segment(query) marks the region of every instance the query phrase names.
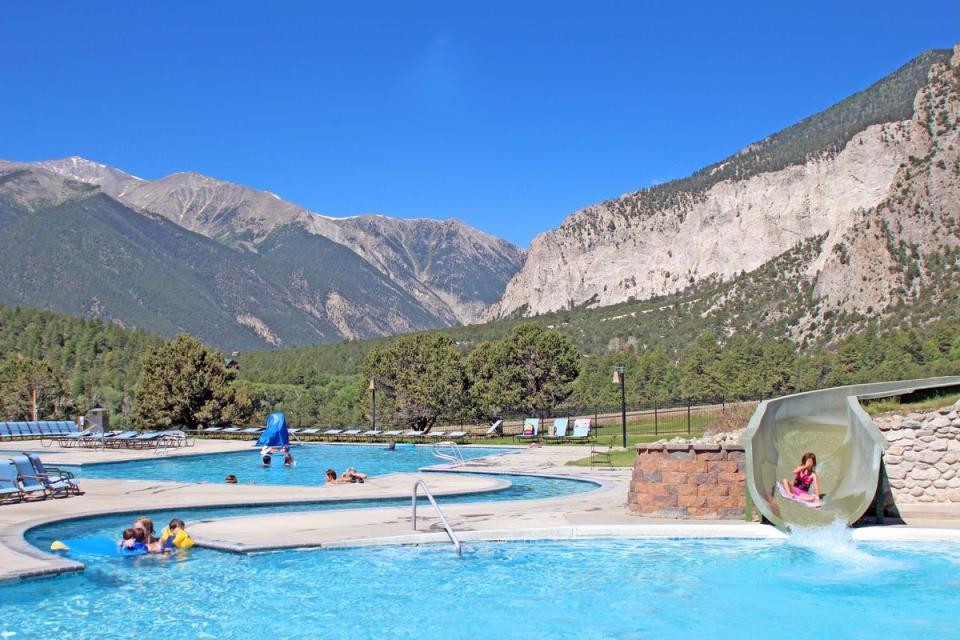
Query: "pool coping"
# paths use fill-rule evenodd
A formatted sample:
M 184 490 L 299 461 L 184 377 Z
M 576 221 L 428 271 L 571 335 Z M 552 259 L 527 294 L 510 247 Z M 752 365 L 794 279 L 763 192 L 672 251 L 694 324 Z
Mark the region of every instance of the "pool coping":
M 753 523 L 734 524 L 685 522 L 674 524 L 587 525 L 517 529 L 468 530 L 456 532 L 461 542 L 520 542 L 599 539 L 644 540 L 757 540 L 788 541 L 790 536 L 772 525 Z M 198 546 L 224 552 L 245 554 L 300 550 L 345 549 L 381 546 L 396 546 L 447 545 L 451 542 L 445 533 L 431 532 L 311 544 L 242 545 L 198 537 L 196 542 Z M 947 529 L 896 527 L 885 526 L 849 529 L 853 542 L 960 542 L 960 531 Z

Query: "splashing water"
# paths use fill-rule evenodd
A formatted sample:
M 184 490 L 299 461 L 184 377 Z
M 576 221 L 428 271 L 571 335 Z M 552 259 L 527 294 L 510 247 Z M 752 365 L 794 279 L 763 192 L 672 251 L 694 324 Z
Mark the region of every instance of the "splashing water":
M 843 519 L 837 518 L 827 526 L 795 526 L 791 528 L 787 545 L 799 549 L 806 550 L 835 566 L 847 577 L 853 574 L 868 574 L 902 568 L 900 562 L 872 554 L 852 540 L 852 536 Z

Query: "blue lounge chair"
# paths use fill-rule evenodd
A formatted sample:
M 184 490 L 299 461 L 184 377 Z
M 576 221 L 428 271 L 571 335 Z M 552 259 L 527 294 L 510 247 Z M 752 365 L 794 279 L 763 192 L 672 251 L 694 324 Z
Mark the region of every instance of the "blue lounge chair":
M 65 471 L 55 467 L 46 467 L 38 456 L 25 451 L 23 454 L 30 462 L 34 470 L 36 475 L 53 496 L 61 495 L 65 497 L 71 495 L 79 495 L 82 493 L 71 472 Z
M 403 430 L 389 430 L 383 432 L 382 437 L 388 437 L 395 438 L 403 436 Z
M 568 426 L 569 426 L 569 418 L 558 418 L 554 420 L 552 427 L 552 432 L 548 437 L 552 439 L 561 439 L 566 438 Z
M 263 430 L 259 427 L 251 427 L 245 428 L 237 432 L 237 433 L 245 435 L 258 434 Z
M 540 422 L 539 418 L 529 418 L 524 421 L 522 432 L 515 437 L 518 439 L 534 439 L 538 437 L 539 433 L 539 428 Z
M 48 489 L 37 474 L 30 461 L 25 455 L 15 455 L 10 458 L 16 468 L 24 499 L 28 499 L 32 496 L 38 499 L 44 499 L 51 495 Z
M 93 435 L 93 429 L 86 429 L 88 430 L 66 433 L 67 434 L 62 434 L 56 438 L 59 447 L 66 448 L 75 447 L 82 439 Z
M 127 431 L 108 436 L 106 434 L 103 439 L 105 446 L 116 448 L 124 447 L 135 440 L 140 434 L 136 431 Z
M 591 434 L 592 420 L 588 418 L 582 418 L 575 420 L 572 434 L 566 438 L 568 440 L 586 440 L 590 438 Z
M 147 432 L 138 434 L 134 437 L 127 440 L 128 446 L 131 446 L 135 448 L 145 448 L 149 446 L 155 446 L 160 440 L 161 436 L 160 432 Z
M 361 435 L 361 437 L 366 438 L 376 438 L 382 435 L 384 433 L 380 430 L 373 429 L 365 431 Z
M 445 437 L 452 440 L 461 439 L 467 436 L 467 432 L 461 430 L 459 431 L 455 431 L 447 432 Z
M 215 433 L 223 431 L 223 427 L 207 427 L 207 428 L 200 430 L 204 433 Z
M 355 438 L 359 437 L 362 433 L 362 429 L 349 429 L 342 432 L 339 436 L 346 438 Z
M 338 436 L 342 434 L 344 430 L 340 429 L 329 429 L 324 431 L 321 435 L 328 436 Z
M 21 501 L 25 498 L 19 482 L 19 474 L 16 466 L 12 460 L 8 459 L 0 459 L 0 501 Z
M 236 433 L 240 432 L 242 428 L 234 426 L 235 427 L 229 427 L 225 428 L 220 432 L 223 433 Z
M 484 433 L 484 437 L 499 437 L 503 435 L 503 420 L 496 420 Z
M 300 435 L 315 435 L 319 433 L 321 429 L 317 428 L 306 428 L 306 429 L 301 430 Z

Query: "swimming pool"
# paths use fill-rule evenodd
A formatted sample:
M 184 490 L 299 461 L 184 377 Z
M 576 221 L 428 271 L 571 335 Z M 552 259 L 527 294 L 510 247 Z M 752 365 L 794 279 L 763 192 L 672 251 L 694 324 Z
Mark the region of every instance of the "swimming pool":
M 160 509 L 143 509 L 135 514 L 101 515 L 60 521 L 31 529 L 26 536 L 28 542 L 42 550 L 48 550 L 52 540 L 96 536 L 119 537 L 121 530 L 132 525 L 133 516 L 146 515 L 161 527 L 172 517 L 178 517 L 186 521 L 188 526 L 193 522 L 242 516 L 256 516 L 309 511 L 410 506 L 410 498 L 392 499 L 327 501 L 286 504 Z M 496 474 L 497 478 L 510 482 L 509 488 L 490 492 L 456 496 L 444 496 L 441 501 L 444 506 L 453 504 L 540 499 L 567 496 L 597 489 L 600 485 L 596 482 L 579 479 L 511 474 Z M 100 558 L 88 558 L 71 554 L 71 558 L 84 562 L 101 562 Z
M 325 639 L 454 638 L 656 638 L 776 638 L 780 637 L 851 638 L 956 637 L 955 612 L 960 604 L 960 545 L 950 543 L 898 545 L 842 543 L 836 551 L 783 541 L 587 540 L 571 542 L 468 543 L 461 559 L 446 545 L 302 551 L 236 555 L 195 548 L 181 556 L 126 558 L 101 563 L 79 574 L 0 587 L 0 632 L 15 633 L 14 639 L 166 637 L 205 638 L 316 637 Z
M 262 466 L 257 447 L 245 452 L 208 454 L 194 456 L 158 457 L 146 460 L 72 466 L 62 465 L 81 478 L 107 478 L 167 481 L 222 483 L 227 475 L 235 475 L 243 485 L 255 480 L 257 484 L 288 485 L 323 485 L 325 469 L 332 468 L 339 474 L 350 466 L 374 476 L 397 472 L 413 472 L 423 467 L 446 463 L 433 455 L 430 446 L 399 446 L 394 450 L 388 450 L 386 446 L 310 444 L 292 448 L 297 464 L 285 468 L 282 456 L 273 456 L 273 463 L 268 467 Z M 465 459 L 513 453 L 511 449 L 462 447 L 461 451 Z

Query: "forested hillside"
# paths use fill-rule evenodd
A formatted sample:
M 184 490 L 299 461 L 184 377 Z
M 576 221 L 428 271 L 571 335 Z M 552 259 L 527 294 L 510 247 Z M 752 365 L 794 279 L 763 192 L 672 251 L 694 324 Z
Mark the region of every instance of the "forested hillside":
M 142 357 L 147 351 L 161 343 L 160 339 L 141 331 L 128 330 L 96 320 L 83 320 L 52 312 L 0 306 L 0 362 L 5 364 L 28 359 L 47 363 L 62 385 L 63 395 L 51 408 L 60 417 L 76 417 L 97 404 L 110 408 L 116 417 L 129 413 Z M 0 388 L 0 395 L 9 396 L 15 391 L 7 384 Z M 7 419 L 25 417 L 8 414 Z

